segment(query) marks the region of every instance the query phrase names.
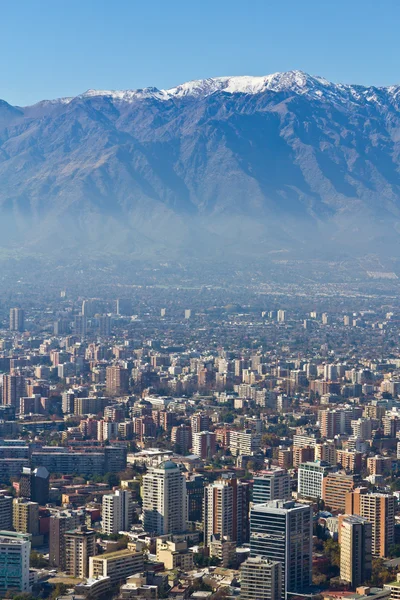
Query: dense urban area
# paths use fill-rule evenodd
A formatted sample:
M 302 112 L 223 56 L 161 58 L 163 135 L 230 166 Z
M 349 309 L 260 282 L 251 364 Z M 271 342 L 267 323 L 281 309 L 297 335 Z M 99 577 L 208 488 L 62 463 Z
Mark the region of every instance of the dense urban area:
M 135 274 L 95 266 L 88 272 L 73 266 L 75 284 L 68 285 L 68 265 L 50 269 L 36 281 L 33 266 L 17 275 L 18 262 L 2 270 L 0 300 L 0 591 L 2 598 L 70 600 L 143 599 L 204 600 L 208 599 L 271 600 L 313 599 L 400 600 L 400 305 L 397 275 L 373 264 L 359 276 L 358 265 L 336 265 L 328 284 L 315 263 L 291 276 L 291 265 L 285 264 L 286 280 L 279 281 L 280 262 L 273 267 L 274 283 L 266 283 L 261 273 L 241 270 L 224 274 L 221 265 L 193 278 L 189 268 L 177 278 L 167 264 Z

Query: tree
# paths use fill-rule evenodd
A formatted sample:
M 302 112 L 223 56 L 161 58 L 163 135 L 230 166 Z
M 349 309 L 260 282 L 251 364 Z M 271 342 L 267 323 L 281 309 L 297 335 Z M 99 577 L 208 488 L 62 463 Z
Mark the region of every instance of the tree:
M 30 552 L 30 565 L 32 568 L 36 568 L 38 569 L 43 568 L 48 566 L 48 560 L 45 559 L 43 555 L 34 550 Z
M 332 539 L 328 539 L 324 544 L 324 551 L 325 555 L 329 558 L 332 566 L 339 568 L 340 566 L 340 547 L 338 542 L 336 542 Z
M 50 600 L 55 600 L 60 596 L 61 596 L 65 595 L 68 589 L 68 587 L 63 583 L 57 583 L 50 597 L 52 599 Z
M 372 562 L 372 572 L 371 577 L 370 584 L 375 587 L 382 587 L 384 583 L 388 583 L 394 579 L 394 576 L 390 570 L 386 567 L 382 558 L 375 558 Z

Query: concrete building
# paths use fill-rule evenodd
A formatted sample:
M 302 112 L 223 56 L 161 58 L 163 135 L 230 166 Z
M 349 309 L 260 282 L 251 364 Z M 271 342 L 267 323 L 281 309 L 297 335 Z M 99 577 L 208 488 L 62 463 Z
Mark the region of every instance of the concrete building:
M 240 431 L 236 431 L 232 430 L 230 433 L 230 449 L 233 456 L 246 455 L 250 455 L 255 452 L 260 450 L 261 439 L 261 435 L 253 432 L 250 430 Z
M 299 593 L 307 589 L 311 582 L 312 554 L 312 507 L 308 505 L 298 504 L 292 501 L 282 501 L 277 500 L 253 506 L 250 515 L 250 554 L 252 558 L 258 556 L 282 563 L 282 597 L 286 597 L 286 592 L 295 592 Z
M 298 476 L 298 492 L 303 498 L 317 499 L 322 498 L 323 492 L 324 479 L 333 468 L 328 463 L 320 462 L 308 462 L 299 465 Z
M 249 488 L 248 484 L 240 482 L 234 477 L 229 476 L 209 485 L 204 488 L 203 522 L 204 524 L 204 545 L 208 546 L 213 536 L 227 537 L 239 545 L 248 541 Z
M 179 569 L 183 571 L 188 571 L 193 569 L 193 552 L 189 552 L 188 548 L 187 541 L 183 539 L 178 539 L 166 540 L 161 537 L 156 539 L 156 552 L 157 560 L 164 563 L 165 569 L 170 570 L 175 569 Z M 178 536 L 171 536 L 174 538 Z
M 372 563 L 372 524 L 363 517 L 346 515 L 339 518 L 340 552 L 340 578 L 349 583 L 353 589 L 365 583 L 371 577 Z
M 0 531 L 0 593 L 30 592 L 29 571 L 29 564 L 31 547 L 30 534 L 15 533 L 8 531 Z
M 15 498 L 13 501 L 13 526 L 16 532 L 28 533 L 36 537 L 39 533 L 39 504 L 23 498 Z
M 82 511 L 65 510 L 52 514 L 50 518 L 49 535 L 49 562 L 52 567 L 58 567 L 60 571 L 65 570 L 66 564 L 65 533 L 68 531 L 74 530 L 80 526 L 85 524 L 85 513 Z
M 25 317 L 24 310 L 20 308 L 11 308 L 9 318 L 9 327 L 10 331 L 23 332 L 24 330 L 24 323 Z
M 345 512 L 346 504 L 345 506 L 346 493 L 352 491 L 355 486 L 355 479 L 354 475 L 348 475 L 340 473 L 330 473 L 323 479 L 322 498 L 324 500 L 326 508 L 333 511 L 338 511 Z
M 214 432 L 204 431 L 193 434 L 193 453 L 199 457 L 204 460 L 209 459 L 215 455 L 216 449 L 216 435 Z
M 118 533 L 121 531 L 129 531 L 131 527 L 133 519 L 133 504 L 131 491 L 127 490 L 117 490 L 112 494 L 107 494 L 103 496 L 102 503 L 102 532 L 108 535 Z
M 143 552 L 135 552 L 128 549 L 89 557 L 89 579 L 95 579 L 101 577 L 109 577 L 112 585 L 117 583 L 136 573 L 143 571 L 144 563 Z
M 356 488 L 353 492 L 346 493 L 346 514 L 360 515 L 372 523 L 372 556 L 385 557 L 389 556 L 389 549 L 394 544 L 395 504 L 395 497 L 389 494 L 377 493 L 367 493 L 367 488 Z
M 79 578 L 86 578 L 89 574 L 89 558 L 96 555 L 96 531 L 90 530 L 85 526 L 81 526 L 77 529 L 65 532 L 65 568 L 67 575 Z
M 185 531 L 187 526 L 187 510 L 186 481 L 177 464 L 170 461 L 165 461 L 156 468 L 150 469 L 143 477 L 143 505 L 144 527 L 147 532 L 157 535 L 163 535 L 173 533 L 180 533 Z
M 291 497 L 290 484 L 290 477 L 287 471 L 283 469 L 275 469 L 273 470 L 269 470 L 254 478 L 253 489 L 253 500 L 254 504 L 259 504 L 267 502 L 271 500 L 286 500 Z
M 271 561 L 260 556 L 250 557 L 240 567 L 241 579 L 240 600 L 281 600 L 282 596 L 282 564 L 277 561 Z
M 106 367 L 106 387 L 107 393 L 113 396 L 126 394 L 129 390 L 129 370 L 118 365 L 114 365 Z
M 13 497 L 2 493 L 0 496 L 0 531 L 8 531 L 12 530 L 13 526 Z

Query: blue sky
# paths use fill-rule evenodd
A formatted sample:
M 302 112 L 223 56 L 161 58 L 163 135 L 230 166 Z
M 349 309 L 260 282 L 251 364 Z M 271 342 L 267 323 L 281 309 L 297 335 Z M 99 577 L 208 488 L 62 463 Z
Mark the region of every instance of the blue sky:
M 244 74 L 261 75 L 284 70 L 299 69 L 340 82 L 380 85 L 400 83 L 400 2 L 396 0 L 240 0 L 22 0 L 16 2 L 5 0 L 1 4 L 0 55 L 0 97 L 13 104 L 29 104 L 44 98 L 75 95 L 90 88 L 107 89 L 132 89 L 149 86 L 161 88 L 171 87 L 188 80 L 215 76 Z

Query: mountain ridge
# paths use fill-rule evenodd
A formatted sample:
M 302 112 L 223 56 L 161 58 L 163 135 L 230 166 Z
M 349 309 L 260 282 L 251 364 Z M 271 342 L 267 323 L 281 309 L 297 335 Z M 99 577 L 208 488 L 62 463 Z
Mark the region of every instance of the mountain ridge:
M 89 91 L 72 98 L 44 101 L 28 107 L 15 107 L 0 101 L 0 246 L 50 251 L 115 252 L 137 256 L 172 255 L 202 256 L 218 254 L 251 256 L 279 251 L 312 254 L 320 251 L 363 254 L 367 251 L 397 254 L 400 228 L 400 143 L 399 85 L 382 88 L 336 84 L 296 71 L 260 77 L 227 77 L 196 80 L 167 90 Z

